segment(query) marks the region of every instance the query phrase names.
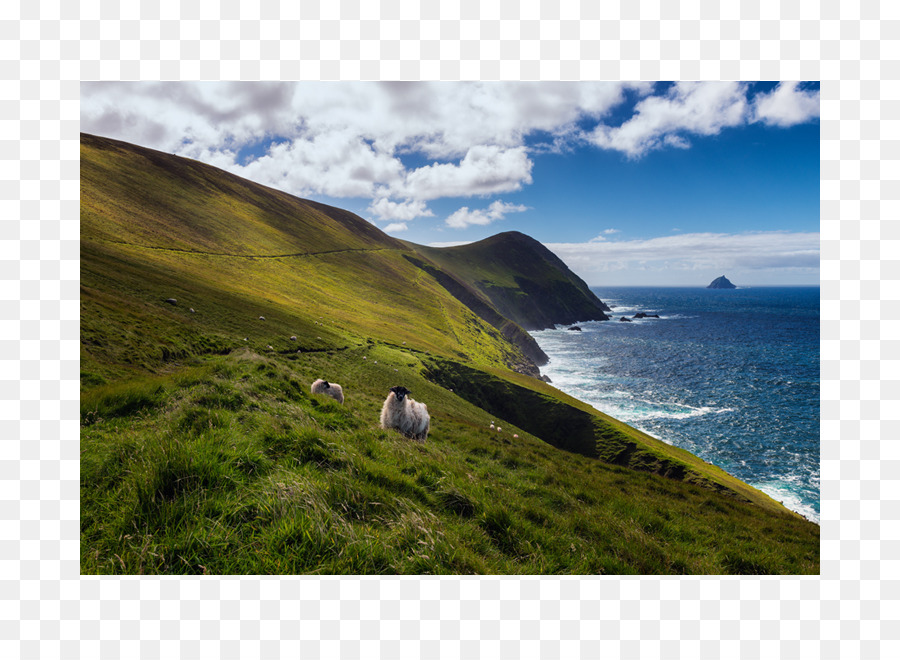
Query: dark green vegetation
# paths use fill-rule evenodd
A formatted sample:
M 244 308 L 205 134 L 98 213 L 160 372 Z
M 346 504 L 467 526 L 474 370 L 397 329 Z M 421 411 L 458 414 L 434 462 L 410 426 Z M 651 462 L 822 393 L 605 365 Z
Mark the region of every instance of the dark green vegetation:
M 547 294 L 525 290 L 550 261 L 516 233 L 495 241 L 486 262 L 459 248 L 442 264 L 439 252 L 395 241 L 348 212 L 291 197 L 198 163 L 105 139 L 82 135 L 81 567 L 83 573 L 818 573 L 818 528 L 719 469 L 611 419 L 533 377 L 539 357 L 522 328 L 535 301 Z M 424 445 L 378 428 L 378 414 L 389 387 L 402 383 L 430 408 L 433 429 Z M 577 303 L 578 283 L 565 270 L 543 276 L 572 305 L 597 306 L 592 296 Z M 345 405 L 309 393 L 309 384 L 320 376 L 344 386 Z M 519 256 L 503 268 L 504 243 Z M 491 293 L 504 288 L 502 305 Z M 522 314 L 518 323 L 503 304 Z

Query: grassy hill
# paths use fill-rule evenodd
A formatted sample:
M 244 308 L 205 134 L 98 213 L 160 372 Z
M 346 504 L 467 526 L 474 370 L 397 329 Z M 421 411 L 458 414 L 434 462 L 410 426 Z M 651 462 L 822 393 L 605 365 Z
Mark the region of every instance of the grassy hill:
M 531 323 L 535 300 L 553 298 L 528 283 L 558 282 L 571 305 L 597 306 L 593 296 L 577 299 L 578 283 L 521 235 L 500 235 L 487 255 L 482 246 L 446 253 L 394 240 L 352 213 L 290 196 L 193 161 L 107 139 L 82 134 L 81 379 L 82 573 L 448 573 L 818 573 L 818 527 L 692 454 L 666 445 L 594 410 L 533 377 L 542 357 L 521 325 Z M 425 445 L 377 428 L 378 412 L 390 386 L 403 383 L 430 408 L 433 429 Z M 309 393 L 309 383 L 320 376 L 344 385 L 345 406 Z
M 445 270 L 456 274 L 465 282 L 485 295 L 500 313 L 529 330 L 552 328 L 556 324 L 565 324 L 591 320 L 607 320 L 606 312 L 611 310 L 591 292 L 587 285 L 547 248 L 527 235 L 515 231 L 502 233 L 468 245 L 440 249 L 406 243 L 407 245 Z

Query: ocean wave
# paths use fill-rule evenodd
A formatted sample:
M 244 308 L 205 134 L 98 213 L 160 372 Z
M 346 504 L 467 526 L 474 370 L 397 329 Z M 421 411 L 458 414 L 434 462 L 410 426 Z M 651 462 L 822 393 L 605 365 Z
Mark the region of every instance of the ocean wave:
M 666 443 L 682 447 L 753 485 L 811 520 L 819 521 L 818 410 L 817 327 L 815 323 L 818 294 L 801 298 L 776 291 L 754 298 L 697 295 L 693 290 L 633 290 L 600 298 L 615 306 L 611 313 L 612 321 L 578 323 L 583 333 L 568 331 L 569 325 L 532 333 L 551 361 L 540 370 L 551 378 L 554 386 L 591 406 Z M 799 325 L 795 315 L 773 315 L 772 310 L 788 305 L 809 311 L 810 326 Z M 639 312 L 661 315 L 659 319 L 635 319 L 633 324 L 618 323 L 620 316 L 632 317 Z
M 816 510 L 813 506 L 806 502 L 800 494 L 796 492 L 790 483 L 771 481 L 758 483 L 748 482 L 753 487 L 763 492 L 782 504 L 787 508 L 803 516 L 809 520 L 818 524 L 820 523 L 820 512 Z M 793 480 L 787 477 L 787 481 L 793 481 Z
M 672 419 L 686 419 L 711 414 L 721 414 L 734 411 L 734 408 L 716 408 L 709 406 L 702 406 L 696 407 L 685 404 L 657 402 L 641 399 L 637 399 L 651 407 L 650 410 L 644 413 L 644 418 L 649 419 L 661 418 Z

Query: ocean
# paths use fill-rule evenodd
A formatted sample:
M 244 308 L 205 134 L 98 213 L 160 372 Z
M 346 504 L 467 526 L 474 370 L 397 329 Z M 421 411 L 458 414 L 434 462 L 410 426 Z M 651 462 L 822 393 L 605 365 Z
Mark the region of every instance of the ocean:
M 698 288 L 604 287 L 591 290 L 612 308 L 611 321 L 578 323 L 583 332 L 571 331 L 564 326 L 531 333 L 551 361 L 540 370 L 552 380 L 553 386 L 663 441 L 683 448 L 763 491 L 791 509 L 818 523 L 820 519 L 819 287 L 753 287 L 724 290 Z M 630 318 L 639 312 L 659 314 L 660 318 L 637 319 L 630 323 L 618 321 L 623 316 Z

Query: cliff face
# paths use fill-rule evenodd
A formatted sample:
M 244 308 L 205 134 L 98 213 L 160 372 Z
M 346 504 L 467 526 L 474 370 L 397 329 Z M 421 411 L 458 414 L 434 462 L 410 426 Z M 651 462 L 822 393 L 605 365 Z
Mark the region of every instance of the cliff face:
M 471 244 L 448 248 L 431 248 L 408 243 L 420 254 L 464 281 L 471 287 L 482 293 L 500 313 L 527 330 L 538 330 L 552 327 L 556 324 L 569 324 L 581 321 L 609 320 L 605 312 L 611 311 L 564 262 L 538 241 L 520 232 L 505 232 Z
M 737 287 L 733 284 L 724 276 L 717 278 L 710 283 L 706 288 L 713 289 L 736 289 Z

